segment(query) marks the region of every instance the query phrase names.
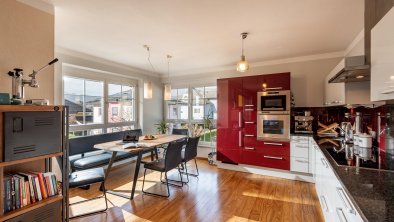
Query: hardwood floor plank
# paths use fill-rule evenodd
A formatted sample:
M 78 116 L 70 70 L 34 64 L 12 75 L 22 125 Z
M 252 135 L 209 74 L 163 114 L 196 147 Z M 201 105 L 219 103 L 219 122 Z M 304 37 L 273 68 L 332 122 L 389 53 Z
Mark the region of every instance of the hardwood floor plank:
M 137 184 L 135 197 L 132 201 L 108 193 L 108 212 L 70 220 L 74 222 L 90 221 L 94 222 L 114 221 L 118 222 L 141 221 L 191 221 L 296 221 L 324 221 L 320 207 L 313 184 L 239 172 L 221 169 L 207 164 L 207 160 L 197 159 L 200 174 L 199 178 L 189 177 L 190 182 L 182 188 L 170 187 L 171 196 L 167 199 L 141 194 L 143 167 Z M 131 189 L 134 163 L 127 163 L 120 166 L 114 167 L 108 180 L 107 188 L 116 190 L 127 191 Z M 93 185 L 89 190 L 70 189 L 71 202 L 101 195 L 97 185 Z M 160 173 L 148 171 L 145 184 L 147 189 L 158 191 L 166 191 L 165 185 L 159 183 Z M 80 213 L 104 207 L 104 201 L 102 199 L 92 201 L 73 207 L 73 213 Z M 169 173 L 169 178 L 177 178 L 177 171 Z M 194 170 L 194 164 L 190 164 L 190 168 Z

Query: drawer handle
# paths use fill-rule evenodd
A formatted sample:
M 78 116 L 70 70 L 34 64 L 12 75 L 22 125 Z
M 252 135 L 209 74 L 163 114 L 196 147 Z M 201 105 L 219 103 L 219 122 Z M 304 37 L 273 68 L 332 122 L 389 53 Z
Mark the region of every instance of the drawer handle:
M 254 109 L 245 109 L 245 111 L 254 111 Z
M 264 142 L 264 145 L 272 145 L 279 146 L 283 146 L 283 144 L 281 143 L 274 143 L 268 142 Z
M 239 147 L 243 146 L 242 145 L 242 134 L 240 130 L 239 132 Z
M 245 124 L 255 124 L 255 122 L 245 122 Z
M 310 147 L 306 146 L 302 146 L 296 145 L 297 148 L 308 149 Z
M 341 222 L 347 222 L 346 216 L 345 215 L 342 209 L 343 208 L 338 208 L 337 207 L 336 212 L 340 221 Z
M 244 147 L 245 150 L 255 150 L 255 148 L 253 147 Z
M 245 137 L 254 137 L 256 135 L 249 134 L 245 134 Z
M 283 160 L 283 157 L 279 157 L 269 156 L 264 156 L 264 158 L 270 159 Z
M 328 212 L 328 209 L 326 201 L 324 196 L 320 196 L 320 199 L 323 206 L 322 207 L 324 211 Z
M 309 163 L 309 161 L 303 160 L 295 160 L 296 162 L 305 163 Z
M 241 117 L 242 119 L 241 114 L 241 112 L 239 112 L 238 119 L 238 125 L 240 129 L 242 126 L 241 120 L 242 122 Z
M 356 211 L 355 210 L 350 203 L 350 202 L 346 194 L 345 194 L 343 189 L 339 187 L 337 187 L 337 192 L 340 197 L 341 200 L 345 206 L 346 209 L 349 213 L 356 214 Z
M 250 104 L 246 105 L 244 106 L 246 107 L 254 107 L 254 105 Z

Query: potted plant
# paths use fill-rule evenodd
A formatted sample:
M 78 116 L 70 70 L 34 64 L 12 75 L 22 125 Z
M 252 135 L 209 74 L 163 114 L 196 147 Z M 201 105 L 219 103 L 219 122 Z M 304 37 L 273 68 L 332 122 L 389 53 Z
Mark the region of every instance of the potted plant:
M 157 130 L 159 134 L 166 134 L 168 127 L 166 122 L 164 121 L 159 122 L 161 123 L 155 124 Z

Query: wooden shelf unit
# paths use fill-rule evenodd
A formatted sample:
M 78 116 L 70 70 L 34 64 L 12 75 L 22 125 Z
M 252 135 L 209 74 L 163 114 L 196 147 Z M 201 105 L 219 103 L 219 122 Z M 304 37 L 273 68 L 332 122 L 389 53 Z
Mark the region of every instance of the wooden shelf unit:
M 68 110 L 66 106 L 39 106 L 17 105 L 0 105 L 0 181 L 1 179 L 0 188 L 0 192 L 1 196 L 0 201 L 0 222 L 9 220 L 36 210 L 54 202 L 61 201 L 62 214 L 61 217 L 63 222 L 68 220 L 68 211 L 67 207 L 68 197 L 68 187 L 66 186 L 68 179 L 68 161 L 67 155 L 68 133 L 68 121 L 66 117 L 68 116 Z M 5 122 L 4 113 L 7 112 L 61 112 L 62 122 L 62 134 L 60 139 L 62 142 L 62 148 L 61 152 L 56 152 L 38 156 L 31 157 L 23 159 L 8 161 L 4 161 L 5 157 L 5 146 L 4 131 Z M 11 211 L 4 213 L 4 175 L 8 173 L 16 173 L 21 171 L 25 172 L 53 172 L 53 163 L 52 158 L 58 158 L 59 168 L 60 172 L 56 175 L 59 182 L 60 180 L 62 185 L 59 194 Z

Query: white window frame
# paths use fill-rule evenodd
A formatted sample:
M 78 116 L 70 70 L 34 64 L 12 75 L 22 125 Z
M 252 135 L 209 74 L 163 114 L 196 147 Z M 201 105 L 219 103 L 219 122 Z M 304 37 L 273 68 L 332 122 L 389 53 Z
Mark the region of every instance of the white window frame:
M 93 71 L 80 69 L 69 68 L 63 70 L 62 89 L 62 102 L 64 105 L 64 77 L 77 78 L 87 80 L 98 81 L 102 81 L 104 85 L 103 94 L 104 103 L 103 104 L 103 123 L 99 124 L 72 125 L 70 125 L 70 131 L 85 131 L 95 129 L 102 129 L 102 133 L 107 133 L 109 128 L 117 127 L 134 126 L 134 128 L 138 128 L 139 124 L 138 101 L 139 96 L 138 93 L 138 80 L 130 78 L 120 77 L 115 75 L 99 73 Z M 134 121 L 121 122 L 117 123 L 108 123 L 108 84 L 126 85 L 134 88 L 133 106 L 134 117 Z

